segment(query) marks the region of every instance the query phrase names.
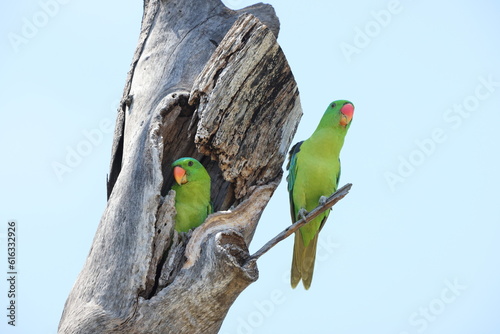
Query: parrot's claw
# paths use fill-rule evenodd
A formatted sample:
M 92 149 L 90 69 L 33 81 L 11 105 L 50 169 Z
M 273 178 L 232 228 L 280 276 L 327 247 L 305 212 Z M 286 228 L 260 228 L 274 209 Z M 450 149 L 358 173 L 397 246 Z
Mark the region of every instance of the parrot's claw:
M 305 216 L 308 214 L 307 210 L 303 208 L 301 208 L 298 212 L 298 217 L 299 217 L 304 220 L 306 220 Z
M 325 196 L 321 196 L 319 199 L 319 204 L 322 206 L 324 206 L 328 198 L 328 197 Z

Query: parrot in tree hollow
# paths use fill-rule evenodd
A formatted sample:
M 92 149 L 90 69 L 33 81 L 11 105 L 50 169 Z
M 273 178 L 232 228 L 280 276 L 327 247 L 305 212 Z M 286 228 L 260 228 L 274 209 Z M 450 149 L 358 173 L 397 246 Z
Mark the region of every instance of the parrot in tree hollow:
M 300 220 L 305 214 L 324 202 L 328 196 L 332 195 L 337 189 L 341 169 L 339 155 L 352 120 L 355 106 L 350 102 L 345 100 L 339 100 L 331 103 L 326 110 L 318 126 L 310 138 L 294 145 L 290 151 L 287 169 L 289 173 L 287 178 L 292 220 L 294 222 Z M 295 237 L 291 273 L 291 285 L 294 289 L 301 279 L 306 290 L 310 287 L 313 274 L 318 236 L 319 232 L 327 220 L 330 210 L 327 210 L 302 227 L 295 233 Z
M 213 212 L 210 196 L 210 192 L 211 180 L 209 175 L 203 165 L 197 159 L 186 157 L 177 160 L 172 164 L 174 177 L 176 182 L 171 188 L 176 191 L 175 199 L 176 217 L 175 230 L 179 232 L 186 232 L 201 225 L 209 214 Z

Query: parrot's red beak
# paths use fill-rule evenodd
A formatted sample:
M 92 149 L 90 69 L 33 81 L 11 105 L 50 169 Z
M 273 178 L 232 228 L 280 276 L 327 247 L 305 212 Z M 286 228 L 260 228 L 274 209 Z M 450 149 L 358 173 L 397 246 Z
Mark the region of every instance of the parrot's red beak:
M 174 177 L 177 183 L 180 185 L 184 184 L 188 182 L 187 179 L 186 170 L 179 166 L 175 166 L 173 170 Z
M 340 124 L 343 126 L 345 126 L 349 124 L 353 118 L 354 108 L 353 104 L 349 103 L 345 103 L 340 110 L 342 114 L 341 117 Z

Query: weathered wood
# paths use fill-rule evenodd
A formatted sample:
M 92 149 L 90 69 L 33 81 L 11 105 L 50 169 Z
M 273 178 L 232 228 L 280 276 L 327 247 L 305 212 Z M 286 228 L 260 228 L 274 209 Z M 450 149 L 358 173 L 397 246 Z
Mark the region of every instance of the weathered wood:
M 281 170 L 281 165 L 291 142 L 282 138 L 292 138 L 297 126 L 297 118 L 282 117 L 295 110 L 298 96 L 296 84 L 287 62 L 273 34 L 254 17 L 247 16 L 241 19 L 242 24 L 234 26 L 228 34 L 234 38 L 225 38 L 209 60 L 210 67 L 200 74 L 195 82 L 189 103 L 199 102 L 198 115 L 200 119 L 195 140 L 201 152 L 208 155 L 219 162 L 224 178 L 234 184 L 236 198 L 244 197 L 253 184 L 264 184 L 274 179 Z M 254 57 L 263 57 L 256 62 Z
M 281 168 L 301 115 L 297 87 L 285 58 L 275 39 L 279 24 L 271 6 L 259 4 L 239 11 L 228 10 L 219 0 L 185 0 L 181 2 L 147 0 L 139 42 L 128 78 L 117 120 L 108 185 L 108 203 L 99 225 L 87 260 L 66 302 L 59 327 L 59 333 L 217 333 L 229 308 L 241 291 L 259 276 L 255 261 L 249 261 L 248 247 L 261 214 L 281 179 Z M 204 224 L 187 235 L 179 235 L 173 229 L 175 213 L 173 202 L 171 163 L 181 156 L 194 156 L 205 165 L 212 179 L 212 196 L 216 213 L 209 216 Z
M 197 1 L 193 0 L 176 2 L 172 0 L 144 0 L 144 11 L 138 45 L 135 52 L 118 112 L 111 157 L 111 166 L 107 186 L 108 200 L 122 167 L 125 115 L 135 97 L 135 109 L 139 108 L 150 111 L 154 110 L 159 100 L 171 93 L 180 91 L 189 92 L 196 77 L 199 73 L 231 26 L 241 14 L 249 13 L 255 16 L 269 28 L 277 38 L 279 31 L 279 21 L 271 5 L 258 4 L 234 11 L 224 6 L 220 0 L 211 0 Z M 143 92 L 150 92 L 139 96 L 132 86 L 133 82 L 140 83 Z M 163 188 L 163 195 L 169 190 L 170 183 L 166 182 Z M 177 147 L 177 151 L 186 150 L 185 155 L 193 152 L 183 147 Z M 191 108 L 187 108 L 183 113 L 186 117 L 190 117 Z M 178 124 L 179 132 L 183 124 Z M 141 96 L 143 100 L 137 101 Z

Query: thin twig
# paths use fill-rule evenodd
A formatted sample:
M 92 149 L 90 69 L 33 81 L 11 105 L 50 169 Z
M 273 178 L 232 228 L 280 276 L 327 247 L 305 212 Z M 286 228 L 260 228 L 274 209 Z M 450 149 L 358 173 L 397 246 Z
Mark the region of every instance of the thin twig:
M 353 184 L 349 183 L 338 190 L 328 198 L 323 205 L 319 205 L 305 216 L 305 219 L 301 219 L 296 222 L 281 232 L 268 242 L 255 253 L 249 257 L 247 261 L 256 260 L 268 251 L 278 243 L 288 237 L 295 232 L 300 228 L 306 224 L 325 211 L 329 209 L 333 206 L 344 197 L 348 194 Z

